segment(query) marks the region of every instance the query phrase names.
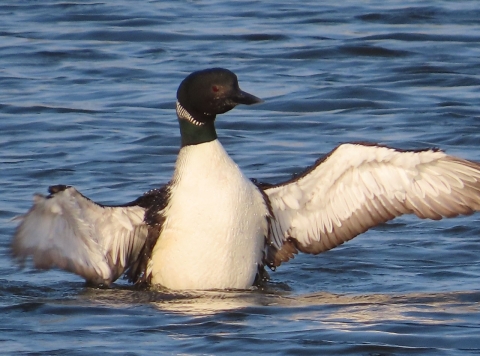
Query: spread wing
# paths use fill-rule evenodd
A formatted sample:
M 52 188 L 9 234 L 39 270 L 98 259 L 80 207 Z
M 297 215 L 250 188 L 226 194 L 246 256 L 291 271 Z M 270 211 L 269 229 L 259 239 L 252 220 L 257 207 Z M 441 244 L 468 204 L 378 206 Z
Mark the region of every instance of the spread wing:
M 343 144 L 297 178 L 279 185 L 262 188 L 269 199 L 271 211 L 270 244 L 267 248 L 266 261 L 271 267 L 277 266 L 293 257 L 299 251 L 316 254 L 335 247 L 351 239 L 372 227 L 404 214 L 412 213 L 421 218 L 438 219 L 471 213 L 480 210 L 480 164 L 447 155 L 443 152 L 436 150 L 412 151 L 402 151 L 390 148 L 364 144 Z
M 55 186 L 48 188 L 51 194 L 47 197 L 40 195 L 34 195 L 34 205 L 26 214 L 20 217 L 21 223 L 17 228 L 12 244 L 12 251 L 15 258 L 21 262 L 31 255 L 36 268 L 46 269 L 56 267 L 78 274 L 91 283 L 108 285 L 115 280 L 133 263 L 137 260 L 147 238 L 149 228 L 145 221 L 146 209 L 138 205 L 112 207 L 99 205 L 84 196 L 73 187 L 61 186 Z

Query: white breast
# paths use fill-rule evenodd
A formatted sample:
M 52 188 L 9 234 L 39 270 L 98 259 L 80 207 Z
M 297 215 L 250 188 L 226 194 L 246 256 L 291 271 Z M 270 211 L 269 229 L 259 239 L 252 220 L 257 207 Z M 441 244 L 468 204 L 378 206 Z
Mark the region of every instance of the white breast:
M 241 172 L 238 167 L 227 154 L 218 140 L 202 144 L 184 147 L 179 154 L 173 181 L 171 198 L 166 210 L 166 219 L 163 230 L 152 252 L 152 259 L 148 269 L 152 276 L 152 283 L 159 284 L 171 289 L 204 289 L 247 288 L 252 285 L 263 254 L 264 238 L 267 232 L 267 210 L 261 193 Z

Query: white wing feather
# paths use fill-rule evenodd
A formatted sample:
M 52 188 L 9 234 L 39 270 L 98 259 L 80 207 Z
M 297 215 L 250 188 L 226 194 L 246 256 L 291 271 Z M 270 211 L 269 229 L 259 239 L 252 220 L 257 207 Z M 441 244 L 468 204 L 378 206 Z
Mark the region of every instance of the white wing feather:
M 144 222 L 145 210 L 139 206 L 123 207 L 103 207 L 86 198 L 72 186 L 49 197 L 34 195 L 34 205 L 27 213 L 19 218 L 21 222 L 16 231 L 12 244 L 13 255 L 22 263 L 28 256 L 32 256 L 35 267 L 45 269 L 56 267 L 70 271 L 84 277 L 87 281 L 97 284 L 109 284 L 119 277 L 129 265 L 137 257 L 145 242 L 148 230 Z
M 447 155 L 443 152 L 434 150 L 418 151 L 401 151 L 386 147 L 361 144 L 343 144 L 329 154 L 322 162 L 306 172 L 299 178 L 264 190 L 269 199 L 273 215 L 270 238 L 272 245 L 278 253 L 270 263 L 275 266 L 289 259 L 299 250 L 309 253 L 319 253 L 339 245 L 372 227 L 402 214 L 413 213 L 422 218 L 437 219 L 471 213 L 480 210 L 480 164 Z

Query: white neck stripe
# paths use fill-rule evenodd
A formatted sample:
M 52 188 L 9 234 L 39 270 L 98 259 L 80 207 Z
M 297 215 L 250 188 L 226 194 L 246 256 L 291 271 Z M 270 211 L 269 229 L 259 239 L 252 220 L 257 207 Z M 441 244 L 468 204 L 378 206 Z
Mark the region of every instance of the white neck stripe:
M 199 121 L 193 118 L 193 117 L 177 100 L 176 105 L 176 112 L 179 119 L 184 119 L 197 126 L 202 126 L 206 124 L 204 123 Z

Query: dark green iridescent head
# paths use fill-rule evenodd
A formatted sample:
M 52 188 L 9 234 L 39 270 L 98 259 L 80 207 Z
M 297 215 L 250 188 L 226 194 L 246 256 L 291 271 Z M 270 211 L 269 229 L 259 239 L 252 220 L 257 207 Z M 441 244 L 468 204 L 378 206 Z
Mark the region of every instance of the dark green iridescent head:
M 191 73 L 182 81 L 177 92 L 177 100 L 181 107 L 177 107 L 177 112 L 179 119 L 182 141 L 182 146 L 193 145 L 211 141 L 217 138 L 214 123 L 217 114 L 222 114 L 232 109 L 239 104 L 244 104 L 249 105 L 262 102 L 262 100 L 250 94 L 243 91 L 239 88 L 237 77 L 234 73 L 226 69 L 218 68 L 213 68 Z

